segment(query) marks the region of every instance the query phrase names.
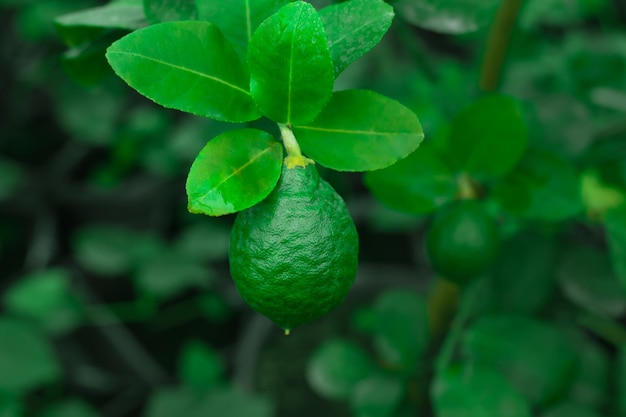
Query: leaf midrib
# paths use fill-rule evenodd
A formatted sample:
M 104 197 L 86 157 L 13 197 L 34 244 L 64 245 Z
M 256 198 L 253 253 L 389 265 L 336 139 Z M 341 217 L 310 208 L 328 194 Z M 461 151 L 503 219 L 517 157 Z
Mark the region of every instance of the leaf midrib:
M 233 177 L 241 172 L 265 154 L 271 151 L 273 147 L 278 145 L 273 143 L 266 148 L 249 159 L 246 163 L 242 165 L 238 168 L 233 171 L 229 175 L 224 178 L 217 184 L 209 190 L 199 195 L 199 198 L 205 198 L 209 195 L 217 190 L 221 185 L 225 183 Z M 198 201 L 199 204 L 208 207 L 210 207 L 200 201 Z
M 204 73 L 164 61 L 159 59 L 136 53 L 132 52 L 118 51 L 109 51 L 107 55 L 113 55 L 115 54 L 131 56 L 155 62 L 165 66 L 169 67 L 185 72 L 189 73 L 220 83 L 248 96 L 252 96 L 250 92 L 238 86 L 228 82 L 220 78 Z
M 294 129 L 308 130 L 332 133 L 339 133 L 349 135 L 361 135 L 361 134 L 377 136 L 391 136 L 403 134 L 415 135 L 424 136 L 423 132 L 390 132 L 376 131 L 354 130 L 339 129 L 329 128 L 316 127 L 304 126 L 294 126 Z

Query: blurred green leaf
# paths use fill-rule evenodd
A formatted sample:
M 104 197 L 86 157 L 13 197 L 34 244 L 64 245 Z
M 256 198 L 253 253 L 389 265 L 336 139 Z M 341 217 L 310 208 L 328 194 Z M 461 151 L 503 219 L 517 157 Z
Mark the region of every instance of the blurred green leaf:
M 143 27 L 146 23 L 142 3 L 139 1 L 134 4 L 128 4 L 125 2 L 112 2 L 106 5 L 70 13 L 59 17 L 55 21 L 56 29 L 64 40 L 69 46 L 77 46 L 100 35 L 104 29 L 122 29 L 131 31 Z
M 626 347 L 622 346 L 621 350 L 618 353 L 616 360 L 616 387 L 617 391 L 615 397 L 615 408 L 618 416 L 621 417 L 626 416 Z
M 88 43 L 73 47 L 63 54 L 61 64 L 66 73 L 75 81 L 82 86 L 87 88 L 94 87 L 103 82 L 109 76 L 114 74 L 105 57 L 106 48 L 114 41 L 120 37 L 120 33 L 106 33 Z M 79 99 L 75 95 L 74 99 Z
M 77 260 L 85 269 L 103 276 L 118 276 L 126 273 L 131 269 L 132 263 L 132 248 L 134 241 L 132 232 L 115 226 L 93 225 L 79 229 L 73 237 L 72 242 L 74 253 Z
M 623 291 L 626 291 L 626 205 L 622 205 L 614 209 L 608 210 L 605 215 L 605 219 L 604 224 L 606 236 L 614 272 L 617 276 L 621 284 Z
M 358 382 L 364 379 L 374 372 L 375 366 L 371 358 L 357 345 L 349 341 L 340 339 L 329 339 L 319 346 L 309 360 L 307 368 L 307 379 L 310 385 L 319 395 L 331 399 L 347 399 Z
M 477 31 L 489 23 L 493 14 L 500 2 L 499 0 L 449 0 L 444 2 L 437 0 L 398 0 L 393 3 L 396 13 L 412 24 L 431 31 L 449 34 L 460 34 Z
M 550 408 L 540 416 L 543 417 L 601 417 L 595 410 L 582 406 L 578 404 L 568 402 L 564 402 Z
M 23 406 L 17 397 L 10 396 L 0 392 L 0 417 L 20 417 L 24 416 Z
M 293 0 L 257 0 L 253 1 L 245 0 L 224 0 L 220 1 L 195 1 L 199 10 L 199 18 L 210 22 L 218 26 L 226 38 L 233 43 L 238 52 L 245 54 L 250 39 L 260 23 L 277 11 L 278 9 Z
M 223 298 L 216 294 L 212 293 L 204 293 L 197 299 L 198 307 L 201 312 L 211 320 L 219 322 L 223 321 L 231 316 L 233 312 L 230 306 Z
M 369 202 L 367 220 L 368 227 L 377 232 L 384 233 L 403 233 L 409 230 L 415 230 L 423 223 L 425 219 L 409 213 L 395 209 L 381 203 L 377 199 Z
M 165 251 L 157 254 L 153 257 L 148 258 L 139 266 L 135 275 L 136 284 L 143 294 L 149 294 L 158 298 L 164 299 L 176 296 L 188 289 L 193 288 L 207 288 L 214 277 L 212 270 L 193 259 L 189 258 L 174 251 Z
M 427 144 L 422 146 L 406 158 L 385 169 L 366 173 L 364 177 L 365 184 L 376 198 L 384 204 L 394 209 L 413 214 L 427 214 L 453 200 L 457 191 L 456 179 L 450 170 L 431 149 Z
M 201 395 L 186 387 L 174 387 L 158 390 L 153 392 L 150 397 L 147 404 L 145 414 L 146 417 L 174 417 L 199 415 L 200 410 L 199 406 L 202 399 Z
M 42 333 L 28 322 L 5 316 L 0 316 L 0 368 L 0 391 L 17 392 L 24 392 L 55 381 L 61 377 L 61 370 L 53 351 L 48 341 Z
M 498 373 L 490 369 L 472 365 L 465 365 L 460 369 L 447 369 L 441 374 L 437 375 L 431 390 L 431 395 L 437 417 L 532 417 L 530 404 L 520 393 L 515 390 L 505 378 Z
M 410 291 L 397 289 L 399 290 L 389 290 L 380 295 L 374 303 L 373 310 L 376 316 L 376 323 L 373 331 L 375 347 L 383 360 L 387 365 L 409 369 L 415 365 L 425 351 L 429 343 L 429 324 L 425 299 L 419 295 Z
M 106 85 L 100 85 L 88 90 L 72 85 L 63 85 L 57 95 L 57 105 L 55 109 L 57 113 L 57 119 L 65 129 L 69 133 L 77 140 L 99 145 L 110 145 L 113 141 L 121 113 L 126 103 L 126 97 L 116 88 Z
M 282 164 L 282 145 L 266 132 L 249 128 L 228 131 L 213 139 L 203 148 L 191 166 L 186 185 L 188 200 L 188 208 L 191 213 L 218 216 L 233 213 L 253 206 L 269 195 L 276 184 L 280 175 Z
M 242 392 L 233 388 L 223 388 L 211 392 L 204 400 L 199 407 L 198 412 L 191 415 L 190 417 L 204 417 L 209 416 L 232 417 L 270 417 L 274 414 L 272 405 L 267 399 Z
M 312 4 L 300 1 L 285 5 L 273 15 L 261 23 L 251 38 L 248 50 L 248 64 L 251 76 L 250 87 L 252 96 L 262 114 L 277 122 L 298 125 L 309 123 L 318 115 L 331 96 L 334 82 L 334 71 L 323 25 Z
M 203 417 L 210 416 L 233 417 L 269 417 L 273 416 L 271 404 L 264 398 L 241 392 L 231 388 L 223 388 L 214 390 L 209 393 L 201 393 L 182 387 L 177 387 L 156 391 L 150 398 L 146 411 L 146 417 Z
M 490 95 L 477 100 L 458 114 L 452 123 L 449 140 L 448 156 L 454 167 L 471 175 L 491 177 L 502 177 L 512 170 L 522 157 L 527 145 L 527 128 L 519 105 L 515 99 L 502 95 Z
M 170 21 L 189 20 L 195 20 L 198 16 L 198 12 L 195 0 L 143 0 L 144 13 L 146 17 L 150 22 L 154 23 Z
M 203 390 L 207 390 L 216 386 L 222 383 L 224 370 L 224 364 L 219 354 L 210 347 L 202 342 L 195 340 L 188 340 L 183 347 L 178 360 L 178 378 L 188 387 Z
M 546 323 L 522 316 L 506 315 L 480 317 L 465 333 L 461 343 L 464 356 L 477 364 L 492 367 L 503 373 L 512 384 L 517 389 L 534 405 L 547 403 L 555 398 L 570 383 L 575 367 L 575 353 L 558 329 Z
M 249 91 L 249 77 L 232 47 L 225 39 L 217 27 L 211 23 L 199 21 L 183 21 L 159 23 L 131 33 L 111 45 L 107 50 L 106 57 L 118 76 L 141 94 L 162 106 L 218 120 L 230 122 L 243 122 L 257 119 L 260 115 L 256 109 Z M 180 53 L 183 46 L 184 53 Z
M 60 403 L 58 403 L 46 408 L 44 412 L 39 415 L 39 417 L 98 417 L 99 413 L 91 406 L 82 400 L 78 399 L 71 399 Z
M 82 320 L 76 300 L 72 295 L 70 285 L 70 276 L 68 272 L 62 269 L 49 269 L 43 271 L 32 273 L 23 277 L 8 289 L 2 296 L 3 304 L 7 310 L 17 316 L 32 319 L 39 323 L 47 330 L 53 333 L 63 333 L 75 328 Z
M 624 203 L 625 199 L 624 190 L 604 183 L 597 172 L 593 170 L 586 170 L 581 177 L 581 192 L 583 203 L 587 211 L 591 215 L 597 215 L 602 216 L 606 211 L 617 208 Z
M 524 230 L 504 242 L 494 266 L 493 272 L 487 281 L 492 294 L 490 298 L 493 309 L 498 312 L 507 313 L 530 314 L 539 312 L 550 299 L 556 284 L 554 276 L 556 248 L 554 240 L 531 230 Z
M 384 168 L 406 157 L 418 147 L 424 136 L 420 122 L 413 112 L 396 101 L 368 90 L 347 90 L 334 93 L 330 101 L 314 121 L 305 125 L 294 125 L 294 132 L 305 154 L 326 167 L 341 171 L 368 171 Z
M 377 44 L 389 28 L 394 16 L 393 8 L 382 0 L 353 0 L 328 6 L 319 11 L 319 15 L 324 25 L 336 75 L 340 73 L 353 62 L 359 58 Z
M 230 237 L 230 229 L 221 223 L 206 220 L 189 226 L 180 233 L 173 242 L 173 246 L 179 253 L 201 262 L 210 261 L 217 261 L 226 259 L 228 254 Z
M 20 167 L 15 163 L 4 158 L 0 158 L 0 201 L 6 200 L 16 192 L 22 184 L 24 180 L 24 173 Z
M 352 391 L 350 398 L 350 403 L 355 417 L 391 417 L 403 398 L 405 387 L 402 380 L 386 375 L 373 375 L 368 378 L 358 382 Z
M 579 179 L 571 164 L 567 160 L 549 152 L 537 149 L 530 149 L 522 159 L 514 175 L 522 177 L 529 191 L 530 199 L 529 206 L 522 212 L 524 217 L 535 220 L 554 222 L 565 220 L 578 214 L 583 210 Z
M 566 396 L 569 402 L 595 409 L 599 409 L 607 404 L 610 393 L 609 385 L 610 379 L 611 364 L 609 354 L 606 349 L 581 331 L 576 329 L 570 337 L 571 343 L 574 347 L 578 356 L 578 365 L 569 391 Z
M 574 303 L 583 308 L 602 315 L 617 317 L 622 315 L 626 310 L 626 288 L 623 288 L 614 273 L 609 255 L 605 252 L 589 246 L 574 246 L 566 249 L 561 256 L 557 277 L 564 294 Z
M 527 5 L 523 6 L 519 19 L 521 28 L 528 30 L 535 30 L 540 29 L 546 26 L 555 27 L 576 27 L 581 24 L 587 19 L 594 17 L 600 18 L 608 13 L 612 13 L 613 6 L 611 1 L 601 0 L 529 0 Z

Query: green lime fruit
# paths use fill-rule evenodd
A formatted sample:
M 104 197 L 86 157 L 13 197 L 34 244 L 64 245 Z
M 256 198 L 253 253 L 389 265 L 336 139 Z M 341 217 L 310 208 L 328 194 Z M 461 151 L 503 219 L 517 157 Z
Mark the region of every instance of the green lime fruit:
M 441 210 L 435 217 L 429 227 L 426 237 L 426 250 L 432 266 L 444 278 L 461 285 L 465 284 L 486 271 L 495 259 L 499 248 L 499 236 L 497 224 L 477 200 L 463 200 L 454 202 Z
M 328 183 L 320 178 L 314 164 L 293 167 L 283 164 L 281 176 L 276 187 L 269 196 L 258 204 L 238 214 L 232 230 L 229 256 L 231 275 L 242 298 L 256 311 L 266 316 L 287 331 L 326 314 L 342 302 L 353 284 L 357 272 L 358 256 L 358 237 L 356 228 L 343 200 Z

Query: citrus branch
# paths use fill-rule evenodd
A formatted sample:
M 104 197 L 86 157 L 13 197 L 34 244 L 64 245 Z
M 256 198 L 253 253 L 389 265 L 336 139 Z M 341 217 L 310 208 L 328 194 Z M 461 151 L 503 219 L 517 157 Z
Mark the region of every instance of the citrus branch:
M 507 51 L 518 14 L 524 0 L 503 0 L 496 14 L 489 33 L 484 57 L 483 59 L 480 80 L 480 87 L 487 92 L 492 92 L 496 90 L 500 81 L 502 69 Z

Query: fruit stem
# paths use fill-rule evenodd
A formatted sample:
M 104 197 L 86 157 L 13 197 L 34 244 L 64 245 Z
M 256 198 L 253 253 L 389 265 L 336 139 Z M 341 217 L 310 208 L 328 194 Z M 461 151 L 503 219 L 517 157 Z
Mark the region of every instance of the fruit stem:
M 457 198 L 461 200 L 467 200 L 476 199 L 477 195 L 474 184 L 470 177 L 465 173 L 461 173 L 457 178 Z
M 288 156 L 285 159 L 285 163 L 289 169 L 297 166 L 304 167 L 309 164 L 314 163 L 314 161 L 303 156 L 299 145 L 292 130 L 290 125 L 278 123 L 281 134 L 281 138 Z

